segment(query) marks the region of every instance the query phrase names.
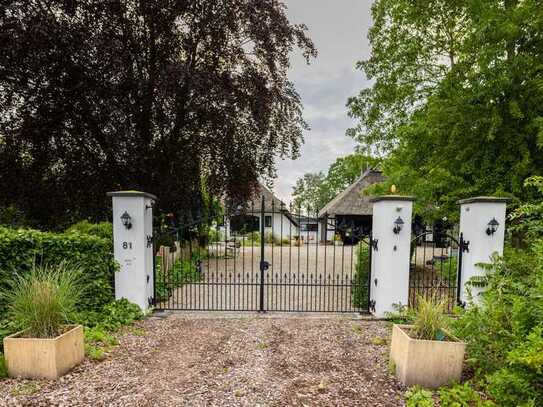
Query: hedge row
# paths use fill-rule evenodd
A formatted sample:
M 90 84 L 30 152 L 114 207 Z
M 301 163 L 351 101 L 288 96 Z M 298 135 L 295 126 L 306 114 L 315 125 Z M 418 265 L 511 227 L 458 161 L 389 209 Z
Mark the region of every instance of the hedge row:
M 0 226 L 0 286 L 15 273 L 23 273 L 31 269 L 34 263 L 39 264 L 56 264 L 65 261 L 77 263 L 85 271 L 81 281 L 85 291 L 78 308 L 82 311 L 99 310 L 106 304 L 114 300 L 114 273 L 118 267 L 113 255 L 112 240 L 74 231 L 69 231 L 62 233 L 43 232 L 30 229 L 12 229 Z M 0 315 L 3 314 L 5 304 L 0 303 Z
M 369 246 L 364 242 L 360 242 L 356 247 L 356 257 L 355 272 L 352 290 L 352 306 L 355 308 L 368 309 L 369 305 L 368 288 L 369 266 Z

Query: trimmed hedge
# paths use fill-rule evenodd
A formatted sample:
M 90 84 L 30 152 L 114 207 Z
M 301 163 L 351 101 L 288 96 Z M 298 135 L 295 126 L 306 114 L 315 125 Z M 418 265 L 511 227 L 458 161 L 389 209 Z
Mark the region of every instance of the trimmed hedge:
M 23 273 L 31 269 L 34 262 L 45 264 L 57 264 L 64 260 L 79 264 L 85 272 L 82 281 L 85 291 L 77 308 L 82 311 L 95 310 L 101 310 L 104 305 L 114 300 L 114 274 L 118 266 L 114 259 L 112 240 L 73 231 L 62 233 L 43 232 L 30 229 L 13 229 L 0 226 L 0 285 L 15 273 Z M 5 304 L 0 303 L 0 316 L 4 313 Z
M 103 238 L 112 241 L 113 237 L 113 226 L 111 222 L 90 223 L 89 221 L 85 220 L 77 223 L 69 227 L 65 232 L 72 233 L 78 233 L 87 235 L 91 235 Z
M 368 288 L 369 266 L 369 246 L 364 242 L 360 242 L 356 247 L 356 255 L 355 274 L 353 279 L 352 296 L 352 305 L 354 308 L 367 309 L 369 305 Z

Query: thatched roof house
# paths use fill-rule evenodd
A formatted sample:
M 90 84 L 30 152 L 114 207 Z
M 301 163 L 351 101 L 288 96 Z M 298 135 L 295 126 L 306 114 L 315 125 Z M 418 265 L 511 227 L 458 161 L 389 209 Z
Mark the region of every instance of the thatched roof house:
M 333 199 L 319 211 L 319 231 L 320 239 L 324 241 L 329 241 L 333 239 L 335 234 L 339 234 L 344 243 L 355 243 L 359 240 L 352 236 L 347 229 L 357 228 L 360 230 L 367 231 L 371 230 L 372 220 L 372 206 L 371 197 L 363 195 L 362 191 L 370 185 L 384 181 L 385 179 L 380 170 L 368 169 L 355 181 Z
M 372 216 L 372 204 L 370 201 L 371 196 L 363 196 L 362 191 L 370 185 L 384 181 L 385 179 L 380 170 L 368 169 L 355 181 L 333 199 L 319 211 L 319 217 L 334 217 L 338 215 Z
M 260 184 L 258 189 L 250 200 L 244 205 L 240 206 L 240 211 L 230 216 L 229 223 L 231 232 L 244 231 L 260 231 L 261 227 L 260 222 L 263 215 L 265 233 L 271 233 L 279 237 L 286 237 L 281 235 L 298 233 L 298 222 L 281 200 L 274 195 L 272 191 L 265 186 Z M 262 196 L 264 199 L 264 210 L 262 213 Z

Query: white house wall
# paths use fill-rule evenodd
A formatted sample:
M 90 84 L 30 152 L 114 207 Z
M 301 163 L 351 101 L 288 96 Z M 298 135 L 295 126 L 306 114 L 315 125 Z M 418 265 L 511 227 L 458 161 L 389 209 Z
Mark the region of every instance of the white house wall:
M 264 213 L 264 216 L 272 216 L 272 227 L 265 227 L 264 230 L 265 236 L 269 233 L 273 233 L 277 238 L 289 238 L 298 235 L 298 228 L 290 221 L 286 215 L 278 213 Z M 259 221 L 260 223 L 260 216 Z

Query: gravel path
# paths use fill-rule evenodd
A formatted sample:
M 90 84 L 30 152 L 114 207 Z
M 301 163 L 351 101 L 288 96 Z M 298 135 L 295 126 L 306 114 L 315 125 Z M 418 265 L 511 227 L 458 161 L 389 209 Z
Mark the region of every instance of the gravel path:
M 57 381 L 34 381 L 8 380 L 0 381 L 0 405 L 43 406 L 55 405 L 70 406 L 353 406 L 402 406 L 404 390 L 388 372 L 387 365 L 388 347 L 378 338 L 389 338 L 390 327 L 384 322 L 351 319 L 347 317 L 302 316 L 260 317 L 251 314 L 234 318 L 222 318 L 188 314 L 174 314 L 165 319 L 153 318 L 138 324 L 146 333 L 132 330 L 120 336 L 120 345 L 102 362 L 86 361 L 72 372 Z

